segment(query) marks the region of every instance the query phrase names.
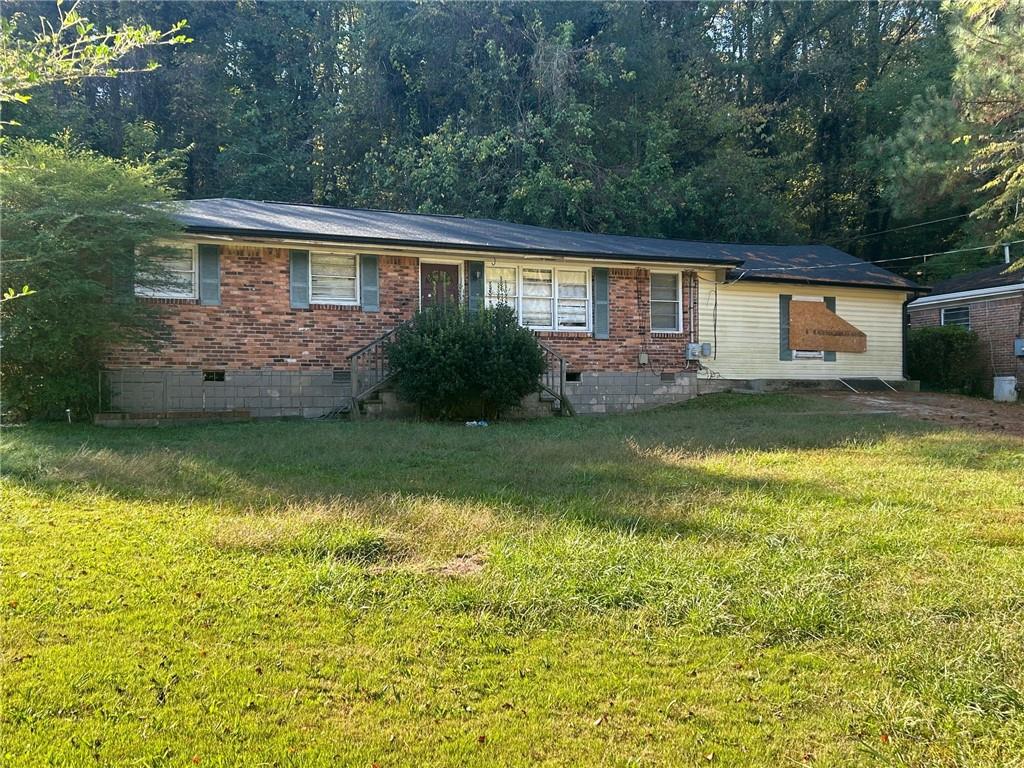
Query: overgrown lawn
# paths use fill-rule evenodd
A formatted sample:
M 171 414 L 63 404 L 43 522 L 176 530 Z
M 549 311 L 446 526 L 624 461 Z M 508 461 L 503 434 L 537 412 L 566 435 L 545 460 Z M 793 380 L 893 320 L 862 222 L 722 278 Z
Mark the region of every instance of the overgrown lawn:
M 801 396 L 716 396 L 668 410 L 608 419 L 560 419 L 477 428 L 417 423 L 284 422 L 122 431 L 63 425 L 6 429 L 3 434 L 3 513 L 0 522 L 0 763 L 15 765 L 752 765 L 1024 765 L 1024 441 L 878 416 L 841 413 L 837 401 Z

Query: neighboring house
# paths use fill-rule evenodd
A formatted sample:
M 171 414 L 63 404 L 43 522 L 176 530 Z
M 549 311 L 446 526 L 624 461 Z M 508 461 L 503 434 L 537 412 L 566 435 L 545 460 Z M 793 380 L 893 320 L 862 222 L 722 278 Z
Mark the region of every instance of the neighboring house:
M 1024 269 L 1011 270 L 1007 264 L 1000 264 L 936 283 L 929 295 L 915 300 L 908 307 L 911 326 L 915 328 L 928 326 L 957 325 L 975 332 L 981 341 L 983 363 L 988 376 L 1016 376 L 1018 388 L 1024 389 L 1024 286 Z
M 243 408 L 258 416 L 327 414 L 368 396 L 386 375 L 386 353 L 380 340 L 424 305 L 460 299 L 471 307 L 508 302 L 547 349 L 552 371 L 577 412 L 612 412 L 681 400 L 744 379 L 903 379 L 904 303 L 918 290 L 912 282 L 830 247 L 721 244 L 562 231 L 490 220 L 223 199 L 181 202 L 175 214 L 184 227 L 179 253 L 168 260 L 162 286 L 139 277 L 138 299 L 166 304 L 167 334 L 158 351 L 129 346 L 114 351 L 106 362 L 112 409 L 138 412 Z

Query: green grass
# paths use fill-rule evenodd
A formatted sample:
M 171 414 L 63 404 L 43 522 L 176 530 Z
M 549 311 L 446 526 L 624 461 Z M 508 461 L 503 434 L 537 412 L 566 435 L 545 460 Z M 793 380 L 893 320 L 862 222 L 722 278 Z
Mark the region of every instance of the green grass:
M 833 400 L 794 396 L 718 397 L 644 415 L 494 425 L 485 429 L 413 423 L 270 423 L 121 431 L 59 425 L 5 429 L 0 527 L 0 764 L 21 765 L 674 765 L 1013 766 L 1024 760 L 1024 441 L 879 416 L 842 414 Z

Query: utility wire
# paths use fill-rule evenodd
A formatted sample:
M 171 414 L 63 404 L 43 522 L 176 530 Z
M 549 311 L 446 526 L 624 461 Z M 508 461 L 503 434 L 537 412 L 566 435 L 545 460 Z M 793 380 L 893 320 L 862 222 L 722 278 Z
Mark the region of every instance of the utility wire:
M 863 261 L 847 262 L 808 266 L 741 268 L 739 280 L 745 274 L 757 272 L 771 272 L 804 271 L 840 267 L 866 267 L 886 263 L 899 262 L 917 259 L 926 259 L 932 257 L 992 249 L 1002 246 L 1024 243 L 1024 239 L 1011 241 L 976 247 L 955 249 L 946 251 L 883 259 L 876 261 Z
M 838 243 L 843 244 L 884 234 L 912 229 L 933 224 L 969 217 L 971 213 L 967 213 L 958 215 L 922 222 L 875 232 L 855 236 L 836 241 Z

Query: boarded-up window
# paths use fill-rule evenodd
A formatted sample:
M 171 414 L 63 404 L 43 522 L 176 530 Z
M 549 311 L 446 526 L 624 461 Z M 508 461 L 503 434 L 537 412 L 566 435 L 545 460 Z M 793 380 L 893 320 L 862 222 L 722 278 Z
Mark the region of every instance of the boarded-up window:
M 830 310 L 822 300 L 797 300 L 795 296 L 789 308 L 789 348 L 795 351 L 794 358 L 805 356 L 796 354 L 798 352 L 813 352 L 816 356 L 823 351 L 842 352 L 865 352 L 867 339 L 864 333 Z
M 354 305 L 358 303 L 358 282 L 357 257 L 354 255 L 319 252 L 310 252 L 310 299 L 312 303 Z

